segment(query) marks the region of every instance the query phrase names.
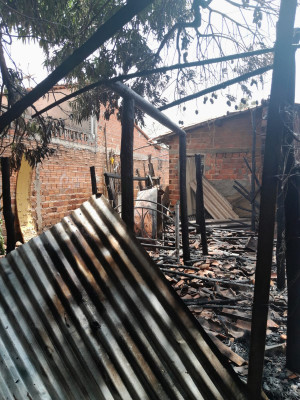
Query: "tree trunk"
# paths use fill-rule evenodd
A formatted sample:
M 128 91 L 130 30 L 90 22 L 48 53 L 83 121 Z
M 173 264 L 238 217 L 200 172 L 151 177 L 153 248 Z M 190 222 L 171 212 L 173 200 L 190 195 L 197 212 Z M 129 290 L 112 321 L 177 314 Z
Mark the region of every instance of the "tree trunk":
M 2 184 L 3 202 L 3 213 L 4 217 L 7 236 L 7 248 L 6 253 L 8 253 L 15 249 L 15 242 L 16 244 L 15 236 L 14 219 L 14 215 L 12 212 L 11 204 L 10 183 L 10 161 L 8 157 L 1 157 Z

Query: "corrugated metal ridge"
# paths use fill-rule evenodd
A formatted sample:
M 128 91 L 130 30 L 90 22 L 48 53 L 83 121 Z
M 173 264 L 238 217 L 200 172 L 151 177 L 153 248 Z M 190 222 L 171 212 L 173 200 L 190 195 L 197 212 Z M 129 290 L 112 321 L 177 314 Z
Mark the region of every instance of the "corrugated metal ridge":
M 203 178 L 203 185 L 204 205 L 207 210 L 211 216 L 215 219 L 239 219 L 239 217 L 233 210 L 231 205 L 225 197 L 216 189 L 212 185 L 204 176 Z M 197 185 L 195 180 L 189 183 L 192 190 L 196 193 Z
M 0 261 L 0 398 L 17 400 L 30 399 L 135 399 L 196 399 L 246 399 L 245 388 L 160 272 L 104 199 L 91 199 L 48 231 L 30 241 Z

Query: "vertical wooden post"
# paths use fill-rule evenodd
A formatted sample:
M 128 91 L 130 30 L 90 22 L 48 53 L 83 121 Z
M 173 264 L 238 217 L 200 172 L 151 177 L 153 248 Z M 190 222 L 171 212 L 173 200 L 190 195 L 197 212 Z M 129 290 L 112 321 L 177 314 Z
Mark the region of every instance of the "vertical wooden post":
M 134 106 L 134 100 L 127 96 L 123 98 L 123 109 L 121 122 L 122 124 L 121 152 L 120 156 L 121 166 L 121 178 L 122 218 L 129 229 L 133 230 L 134 224 L 134 202 L 133 179 L 133 145 L 134 123 L 134 117 L 135 113 Z
M 287 192 L 285 201 L 286 229 L 286 260 L 287 272 L 288 294 L 288 308 L 287 331 L 287 350 L 286 354 L 287 360 L 287 368 L 296 373 L 300 373 L 300 306 L 299 302 L 300 284 L 300 165 L 297 165 L 291 172 L 288 182 Z
M 108 197 L 114 209 L 116 206 L 116 205 L 113 194 L 110 184 L 110 179 L 108 175 L 106 174 L 108 173 L 104 173 L 105 182 L 107 190 L 108 196 Z
M 186 175 L 186 135 L 181 134 L 179 137 L 179 153 L 180 175 L 180 205 L 181 221 L 182 241 L 183 251 L 183 255 L 184 263 L 190 259 L 189 240 L 188 222 L 187 203 L 187 198 Z
M 276 255 L 277 277 L 277 288 L 280 290 L 284 289 L 285 285 L 286 271 L 285 255 L 286 251 L 285 240 L 285 227 L 286 223 L 285 218 L 285 210 L 286 206 L 285 202 L 285 198 L 287 194 L 287 189 L 284 183 L 288 180 L 286 178 L 290 175 L 291 171 L 295 164 L 295 156 L 293 143 L 294 139 L 291 133 L 294 129 L 294 118 L 295 86 L 295 67 L 296 69 L 295 60 L 295 49 L 291 54 L 289 73 L 289 79 L 288 98 L 285 106 L 290 106 L 285 112 L 283 116 L 285 124 L 282 152 L 282 157 L 280 165 L 280 174 L 281 176 L 277 199 L 277 232 Z M 294 38 L 293 43 L 298 43 L 297 34 Z M 289 297 L 289 303 L 297 300 Z
M 208 255 L 208 250 L 206 233 L 205 216 L 204 202 L 203 193 L 203 185 L 202 178 L 203 170 L 201 160 L 201 154 L 195 154 L 196 174 L 197 187 L 196 192 L 196 222 L 198 226 L 196 232 L 201 234 L 201 239 L 202 249 L 203 255 Z
M 91 182 L 92 188 L 92 193 L 93 195 L 97 195 L 97 187 L 96 180 L 95 167 L 93 166 L 91 166 L 90 169 Z
M 285 280 L 286 276 L 285 271 L 285 242 L 284 238 L 285 230 L 285 218 L 284 203 L 284 199 L 286 192 L 282 186 L 282 181 L 280 181 L 280 187 L 278 188 L 277 203 L 277 210 L 276 214 L 277 226 L 277 231 L 276 254 L 276 261 L 277 277 L 276 281 L 277 283 L 277 287 L 279 290 L 283 290 L 285 286 Z
M 256 172 L 256 109 L 255 109 L 251 112 L 252 132 L 252 158 L 251 179 L 251 230 L 255 232 L 256 226 L 256 215 L 255 196 L 256 188 L 255 184 Z
M 261 397 L 262 376 L 263 370 L 266 332 L 272 260 L 277 186 L 277 178 L 279 167 L 284 124 L 280 111 L 285 108 L 288 97 L 289 62 L 292 49 L 293 29 L 297 4 L 297 0 L 286 1 L 282 0 L 277 28 L 277 37 L 274 55 L 274 64 L 272 84 L 269 106 L 262 182 L 258 240 L 257 261 L 255 279 L 254 299 L 253 304 L 251 338 L 249 358 L 248 391 L 249 399 L 257 400 Z
M 8 253 L 15 249 L 15 242 L 16 244 L 15 236 L 14 219 L 14 215 L 12 212 L 11 204 L 10 183 L 10 161 L 9 157 L 1 157 L 2 184 L 3 202 L 3 213 L 4 217 L 7 236 L 7 248 L 6 253 Z
M 285 201 L 285 218 L 286 264 L 286 269 L 288 293 L 288 307 L 286 364 L 289 369 L 298 373 L 300 372 L 300 304 L 299 300 L 300 286 L 300 164 L 295 165 L 295 159 L 294 138 L 291 133 L 294 129 L 294 119 L 295 107 L 290 107 L 285 114 L 285 121 L 286 125 L 284 146 L 285 164 L 286 166 L 284 174 L 287 179 L 287 185 Z M 295 55 L 295 50 L 291 58 L 291 70 L 289 74 L 290 78 L 289 103 L 294 106 L 295 96 L 295 74 L 296 70 Z M 296 34 L 294 38 L 294 44 L 299 41 Z

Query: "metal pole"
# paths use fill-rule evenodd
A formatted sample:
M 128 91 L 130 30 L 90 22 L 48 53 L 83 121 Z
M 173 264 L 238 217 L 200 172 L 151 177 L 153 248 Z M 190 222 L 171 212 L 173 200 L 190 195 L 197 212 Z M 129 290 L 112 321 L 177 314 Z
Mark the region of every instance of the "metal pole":
M 121 151 L 120 155 L 121 167 L 121 187 L 122 209 L 122 218 L 129 229 L 133 230 L 134 224 L 134 201 L 133 178 L 133 146 L 134 124 L 134 116 L 135 112 L 134 107 L 134 101 L 131 97 L 125 96 L 123 99 L 123 109 L 121 122 L 122 126 Z
M 290 56 L 292 49 L 294 23 L 297 5 L 297 0 L 282 0 L 277 27 L 277 38 L 275 48 L 273 78 L 269 106 L 262 182 L 259 224 L 257 259 L 252 317 L 251 339 L 249 356 L 248 395 L 251 400 L 259 399 L 261 395 L 262 380 L 267 322 L 271 271 L 272 265 L 274 230 L 277 187 L 277 177 L 279 169 L 282 140 L 284 128 L 284 122 L 280 113 L 285 107 L 288 99 Z
M 203 195 L 203 185 L 202 178 L 203 170 L 201 160 L 201 154 L 195 154 L 196 174 L 197 187 L 196 192 L 196 222 L 198 226 L 196 232 L 201 234 L 201 240 L 203 255 L 208 255 L 208 250 L 206 233 L 205 218 L 204 200 Z

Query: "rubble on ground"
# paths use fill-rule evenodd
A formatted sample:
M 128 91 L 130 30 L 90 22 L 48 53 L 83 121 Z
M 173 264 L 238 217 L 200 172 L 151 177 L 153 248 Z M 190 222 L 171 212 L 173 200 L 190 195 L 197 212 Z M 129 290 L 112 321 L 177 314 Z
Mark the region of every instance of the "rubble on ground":
M 209 256 L 202 256 L 200 235 L 192 233 L 190 239 L 191 261 L 184 265 L 181 258 L 178 263 L 173 250 L 160 249 L 148 251 L 150 255 L 159 267 L 176 292 L 188 307 L 222 353 L 229 361 L 242 380 L 246 381 L 248 372 L 248 354 L 250 342 L 252 300 L 255 280 L 256 249 L 257 239 L 250 231 L 238 229 L 211 228 L 208 234 Z M 291 400 L 300 398 L 300 377 L 285 368 L 286 329 L 287 315 L 287 294 L 286 289 L 280 292 L 276 288 L 276 268 L 274 259 L 274 267 L 271 279 L 271 285 L 265 357 L 263 388 L 269 399 L 287 399 Z

